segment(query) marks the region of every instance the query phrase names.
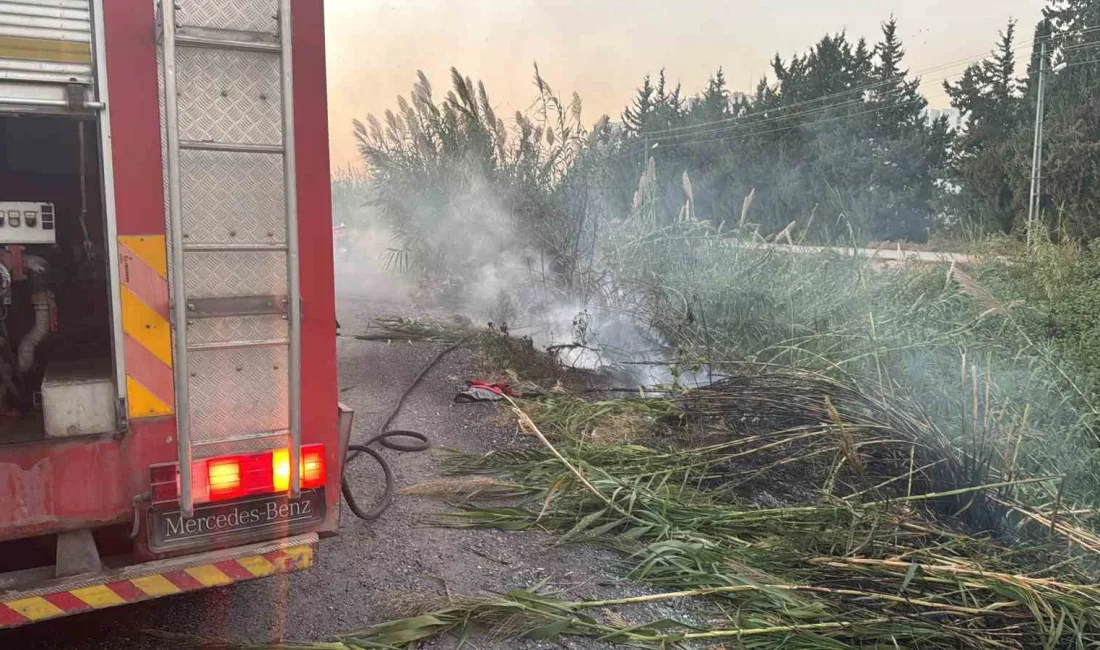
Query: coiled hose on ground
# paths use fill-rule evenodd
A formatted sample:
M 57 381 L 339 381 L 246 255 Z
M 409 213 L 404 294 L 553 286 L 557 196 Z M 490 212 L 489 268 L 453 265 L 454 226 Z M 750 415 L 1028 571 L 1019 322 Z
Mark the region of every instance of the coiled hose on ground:
M 379 451 L 371 446 L 377 443 L 386 448 L 402 452 L 421 452 L 430 448 L 429 438 L 421 432 L 400 429 L 392 430 L 387 429 L 400 412 L 407 398 L 423 379 L 445 356 L 463 346 L 470 337 L 466 337 L 436 354 L 404 390 L 379 428 L 379 433 L 363 443 L 349 444 L 346 458 L 342 489 L 343 496 L 349 507 L 356 516 L 367 521 L 377 520 L 392 504 L 395 491 L 395 482 L 392 469 Z M 385 490 L 377 506 L 369 511 L 364 511 L 356 501 L 348 482 L 347 465 L 363 453 L 371 456 L 381 467 L 385 482 Z M 394 442 L 393 438 L 405 438 L 417 441 L 410 443 Z

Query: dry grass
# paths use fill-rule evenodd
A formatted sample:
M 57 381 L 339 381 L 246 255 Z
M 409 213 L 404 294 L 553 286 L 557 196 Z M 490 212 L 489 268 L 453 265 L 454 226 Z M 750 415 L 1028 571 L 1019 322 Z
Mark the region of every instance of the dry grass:
M 649 419 L 634 413 L 621 413 L 619 414 L 609 414 L 593 424 L 587 435 L 587 439 L 599 445 L 633 443 L 651 437 L 654 430 L 654 423 Z
M 1082 570 L 1095 561 L 1094 536 L 1055 506 L 1040 511 L 1013 500 L 1012 488 L 1058 477 L 1003 477 L 1002 454 L 965 452 L 952 446 L 921 413 L 819 375 L 772 371 L 732 378 L 673 400 L 626 400 L 594 402 L 558 395 L 526 403 L 517 413 L 522 430 L 537 437 L 544 448 L 452 458 L 455 473 L 489 476 L 535 489 L 526 508 L 468 505 L 463 511 L 438 516 L 439 524 L 461 527 L 488 526 L 514 531 L 534 526 L 561 531 L 563 541 L 593 541 L 624 549 L 635 566 L 631 576 L 665 591 L 629 600 L 565 602 L 522 591 L 441 610 L 417 610 L 417 617 L 364 631 L 357 638 L 383 642 L 398 630 L 424 640 L 435 633 L 421 618 L 443 616 L 453 630 L 501 622 L 508 634 L 582 634 L 650 648 L 728 642 L 740 647 L 881 647 L 978 648 L 1086 647 L 1100 642 L 1100 591 Z M 711 626 L 702 630 L 670 621 L 627 627 L 604 611 L 631 601 L 698 598 L 715 605 Z M 628 442 L 598 441 L 596 430 L 650 421 L 664 424 L 663 437 L 632 437 Z M 679 432 L 706 429 L 706 438 Z
M 987 289 L 982 286 L 968 274 L 953 264 L 948 275 L 959 285 L 961 291 L 972 298 L 985 309 L 987 314 L 1006 316 L 1011 312 L 1011 306 L 996 299 Z

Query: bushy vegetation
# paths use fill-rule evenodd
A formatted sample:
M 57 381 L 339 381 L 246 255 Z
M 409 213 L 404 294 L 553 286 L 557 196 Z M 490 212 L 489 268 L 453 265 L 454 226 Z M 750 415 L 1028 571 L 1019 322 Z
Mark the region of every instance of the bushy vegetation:
M 763 366 L 808 370 L 852 383 L 881 398 L 920 404 L 924 415 L 960 449 L 995 448 L 1003 458 L 1015 455 L 1024 474 L 1067 476 L 1064 494 L 1088 507 L 1100 506 L 1100 450 L 1097 446 L 1095 388 L 1099 375 L 1089 347 L 1096 317 L 1089 309 L 1088 282 L 1093 257 L 1037 237 L 1032 255 L 1012 254 L 1012 243 L 999 249 L 1011 258 L 975 256 L 973 268 L 938 266 L 881 270 L 863 257 L 838 254 L 800 255 L 748 245 L 744 232 L 723 233 L 704 222 L 686 217 L 659 222 L 657 202 L 650 200 L 653 174 L 641 177 L 639 208 L 603 243 L 609 274 L 634 291 L 614 293 L 605 308 L 629 314 L 675 351 L 669 358 L 706 360 L 721 373 L 737 374 Z M 1053 501 L 1057 487 L 1035 487 L 1038 502 Z M 692 213 L 690 198 L 679 214 Z
M 412 269 L 426 277 L 464 280 L 506 250 L 520 262 L 532 265 L 537 257 L 548 273 L 560 273 L 577 252 L 577 237 L 569 208 L 567 175 L 587 145 L 587 133 L 581 123 L 581 106 L 579 97 L 565 105 L 536 72 L 539 108 L 530 116 L 517 112 L 510 127 L 496 115 L 484 87 L 452 69 L 452 90 L 437 104 L 430 81 L 422 73 L 409 97 L 398 98 L 398 111 L 388 111 L 382 121 L 370 115 L 365 123 L 355 122 L 355 137 L 372 181 L 365 197 L 396 237 L 387 264 L 398 269 Z

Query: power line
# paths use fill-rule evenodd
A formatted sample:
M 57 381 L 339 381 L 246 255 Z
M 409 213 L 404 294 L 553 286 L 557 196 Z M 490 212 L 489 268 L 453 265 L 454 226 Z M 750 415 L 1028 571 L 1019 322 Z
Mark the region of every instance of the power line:
M 666 136 L 674 142 L 658 141 L 654 146 L 667 147 L 719 141 L 725 138 L 675 142 L 676 138 L 691 138 L 706 134 L 727 132 L 805 116 L 827 113 L 836 109 L 859 104 L 869 103 L 863 97 L 803 111 L 792 113 L 784 113 L 774 108 L 776 115 L 767 116 L 767 112 L 760 115 L 746 116 L 738 123 L 712 129 Z M 933 83 L 938 88 L 942 83 L 964 75 L 965 71 L 951 74 L 941 78 L 921 80 L 914 88 L 918 89 Z M 637 155 L 650 148 L 649 144 L 655 132 L 645 132 L 646 141 L 640 150 L 636 148 L 639 142 L 631 143 L 635 148 L 620 157 L 624 158 Z M 899 88 L 883 96 L 887 97 L 907 92 L 908 88 Z M 1086 45 L 1085 50 L 1100 47 L 1100 41 Z M 754 132 L 744 134 L 748 138 L 763 132 Z M 809 103 L 813 100 L 804 100 L 801 104 Z M 865 113 L 856 113 L 845 117 L 859 115 Z M 797 104 L 786 105 L 787 109 Z M 795 128 L 802 125 L 795 125 L 788 128 Z M 1080 64 L 1075 63 L 1063 67 Z M 764 131 L 768 133 L 775 131 Z
M 839 120 L 877 113 L 899 107 L 924 101 L 922 98 L 905 101 L 887 105 L 868 110 L 815 121 L 801 123 L 779 128 L 742 134 L 707 139 L 696 141 L 681 142 L 664 145 L 665 149 L 669 148 L 724 141 L 738 141 L 752 137 L 813 126 Z M 610 162 L 635 156 L 640 152 L 634 151 L 629 153 L 603 159 Z
M 808 122 L 804 122 L 786 127 L 780 127 L 772 129 L 744 134 L 739 134 L 735 137 L 728 136 L 692 141 L 687 141 L 669 144 L 665 147 L 677 147 L 721 141 L 736 141 L 766 134 L 813 126 L 829 122 L 857 117 L 863 115 L 875 114 L 899 107 L 923 102 L 923 97 L 910 100 L 893 103 L 853 113 Z
M 929 73 L 934 72 L 968 63 L 984 60 L 989 57 L 992 51 L 937 65 L 933 67 L 865 85 L 785 105 L 776 110 L 787 110 L 803 105 L 815 103 L 829 99 L 859 92 L 865 92 L 874 88 L 906 79 L 910 76 L 919 77 Z M 711 121 L 677 127 L 672 127 L 646 132 L 650 136 L 658 136 L 663 134 L 690 130 L 745 119 L 744 116 L 735 116 Z M 1021 43 L 1011 48 L 1012 52 L 1029 47 L 1033 47 L 1036 42 L 1050 41 L 1082 35 L 1100 30 L 1100 25 L 1085 28 L 1064 34 L 1054 34 L 1036 39 L 1034 41 Z M 1063 51 L 1092 46 L 1096 44 L 1083 44 L 1062 49 Z
M 817 103 L 829 99 L 867 91 L 877 87 L 898 81 L 904 81 L 908 76 L 900 75 L 893 78 L 858 87 L 832 93 L 805 100 L 800 101 L 778 107 L 773 110 L 789 110 L 800 106 Z M 649 131 L 648 135 L 655 136 L 682 131 L 687 131 L 704 127 L 748 119 L 752 116 L 734 116 L 711 121 L 701 122 L 696 124 Z M 920 73 L 913 73 L 917 76 L 926 72 L 934 71 L 934 68 Z M 862 99 L 846 100 L 850 101 L 862 101 Z M 940 67 L 949 67 L 945 65 Z
M 1077 61 L 1072 63 L 1068 63 L 1060 67 L 1059 70 L 1074 67 L 1081 65 L 1096 63 L 1100 63 L 1100 58 L 1083 61 Z
M 802 116 L 828 112 L 842 107 L 866 102 L 863 97 L 795 113 L 785 113 L 769 117 L 764 112 L 765 118 L 745 123 L 732 124 L 719 128 L 682 134 L 678 132 L 735 121 L 742 122 L 755 116 L 741 116 L 683 127 L 646 132 L 647 140 L 643 151 L 648 150 L 648 138 L 655 135 L 676 133 L 668 138 L 691 138 L 708 133 L 729 131 Z M 899 107 L 926 101 L 923 96 L 915 99 L 891 104 L 853 113 L 766 130 L 757 130 L 746 133 L 699 140 L 689 140 L 664 144 L 664 149 L 726 141 L 734 142 L 757 136 L 814 126 L 835 121 L 873 114 Z M 778 111 L 821 101 L 865 90 L 891 82 L 885 81 L 865 86 L 794 103 L 775 109 Z M 1100 30 L 1100 25 L 1064 34 L 1047 36 L 1015 47 L 1009 51 L 1015 51 L 1036 43 L 1042 44 L 1045 52 L 1047 44 L 1057 38 L 1067 38 L 1074 35 L 1080 35 Z M 938 86 L 945 81 L 963 75 L 966 71 L 933 80 L 923 79 L 913 88 L 919 88 L 933 82 Z M 1062 51 L 1080 51 L 1100 47 L 1100 41 L 1075 45 Z M 940 65 L 924 72 L 948 68 L 976 59 L 985 59 L 987 55 Z M 604 159 L 614 161 L 631 157 L 641 152 L 635 150 Z M 1070 63 L 1064 67 L 1100 62 L 1100 59 Z M 908 88 L 898 88 L 885 96 L 906 92 Z
M 1076 52 L 1082 50 L 1092 49 L 1098 45 L 1100 45 L 1100 41 L 1093 41 L 1084 43 L 1083 43 L 1069 47 L 1061 48 L 1057 53 L 1063 54 L 1070 52 Z
M 773 122 L 800 116 L 828 112 L 834 109 L 852 105 L 870 103 L 863 97 L 858 98 L 801 112 L 780 114 L 751 122 L 743 126 L 755 126 L 768 122 Z M 741 127 L 743 125 L 730 125 L 730 126 L 682 135 L 675 135 L 670 137 L 689 137 L 728 130 Z M 923 80 L 914 86 L 914 90 L 931 83 L 937 85 L 954 77 L 961 75 L 963 73 L 956 73 L 943 78 Z M 906 88 L 898 88 L 882 95 L 883 98 L 906 93 L 910 89 Z
M 875 108 L 816 121 L 804 122 L 785 127 L 760 131 L 759 130 L 741 134 L 700 140 L 692 140 L 655 145 L 667 148 L 723 141 L 736 141 L 752 137 L 830 122 L 884 111 L 892 108 L 926 101 L 923 96 L 918 98 Z M 850 101 L 792 114 L 780 115 L 742 125 L 733 125 L 714 131 L 725 131 L 783 120 L 802 115 L 809 115 L 828 112 L 834 108 L 850 104 L 854 101 Z M 919 88 L 929 84 L 939 85 L 965 73 L 959 72 L 940 78 L 923 80 L 915 87 Z M 635 150 L 607 160 L 615 160 L 636 155 L 640 152 Z M 693 133 L 675 137 L 693 137 L 701 133 Z M 900 89 L 890 94 L 899 94 L 906 89 Z M 861 104 L 864 100 L 853 100 Z M 1099 42 L 1093 46 L 1100 46 Z
M 743 123 L 731 124 L 726 126 L 689 133 L 668 135 L 668 138 L 672 139 L 684 137 L 690 137 L 754 126 L 766 123 L 788 119 L 801 116 L 825 112 L 835 109 L 853 105 L 867 103 L 863 97 L 795 113 L 787 113 L 778 109 L 765 110 L 763 113 L 746 117 Z M 653 133 L 647 132 L 646 137 L 653 137 Z M 897 94 L 901 90 L 885 95 Z M 773 112 L 778 114 L 772 115 L 767 114 Z M 760 119 L 751 119 L 759 116 Z
M 795 113 L 784 113 L 745 123 L 731 125 L 705 131 L 668 136 L 670 139 L 681 138 L 691 138 L 706 134 L 733 131 L 791 119 L 797 117 L 828 113 L 835 109 L 858 104 L 865 105 L 871 103 L 861 98 Z M 719 141 L 725 138 L 674 142 L 659 141 L 654 145 L 666 148 L 673 146 Z M 915 88 L 930 84 L 939 84 L 963 73 L 956 73 L 946 77 L 935 79 L 928 79 L 919 83 Z M 892 104 L 886 107 L 904 105 L 924 101 L 923 96 L 910 101 Z M 901 88 L 884 95 L 888 97 L 905 93 L 909 89 Z M 769 133 L 774 131 L 753 131 L 743 135 L 749 137 L 762 133 Z M 642 151 L 635 149 L 628 153 L 624 153 L 623 157 L 635 156 Z M 857 116 L 865 112 L 858 112 L 837 117 L 841 118 Z M 806 122 L 787 128 L 796 128 Z M 647 142 L 644 148 L 649 149 L 647 133 Z

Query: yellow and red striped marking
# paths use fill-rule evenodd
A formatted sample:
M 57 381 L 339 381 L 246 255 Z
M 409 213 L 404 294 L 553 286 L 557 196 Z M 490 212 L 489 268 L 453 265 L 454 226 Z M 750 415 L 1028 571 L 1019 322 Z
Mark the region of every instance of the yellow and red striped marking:
M 106 608 L 273 575 L 307 569 L 313 564 L 313 544 L 305 544 L 271 552 L 208 564 L 94 584 L 33 595 L 12 595 L 8 601 L 0 595 L 0 628 L 13 627 L 86 611 Z
M 124 350 L 127 379 L 128 408 L 130 419 L 173 415 L 174 392 L 171 333 L 169 313 L 166 248 L 164 235 L 142 236 L 119 236 L 119 242 L 122 288 L 122 324 L 125 335 Z

